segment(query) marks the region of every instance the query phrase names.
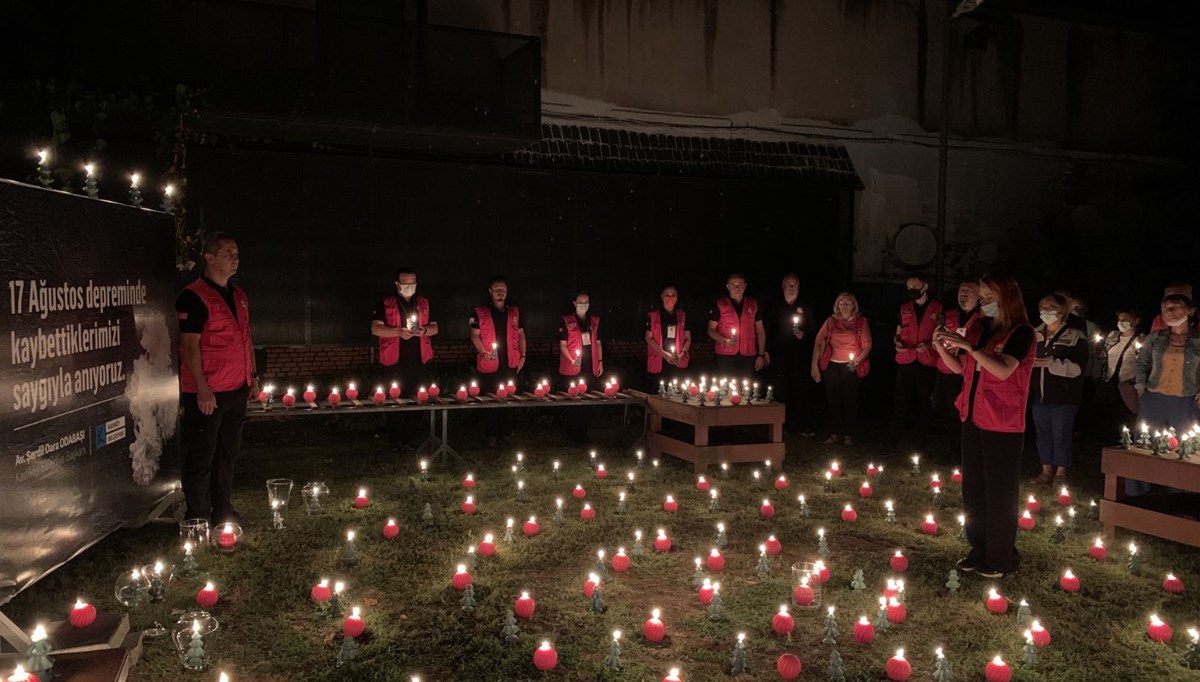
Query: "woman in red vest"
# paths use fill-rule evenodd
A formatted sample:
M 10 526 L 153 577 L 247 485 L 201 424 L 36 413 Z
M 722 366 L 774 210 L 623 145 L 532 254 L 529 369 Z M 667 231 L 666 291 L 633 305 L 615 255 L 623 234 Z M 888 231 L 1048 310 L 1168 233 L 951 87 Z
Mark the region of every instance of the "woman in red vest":
M 978 573 L 985 578 L 999 578 L 1017 570 L 1021 558 L 1015 546 L 1018 518 L 1020 460 L 1024 443 L 1025 417 L 1034 358 L 1034 330 L 1029 322 L 1019 286 L 1013 277 L 989 274 L 980 279 L 981 318 L 967 327 L 965 335 L 941 327 L 935 336 L 937 352 L 949 369 L 964 376 L 964 385 L 957 402 L 962 427 L 961 450 L 962 483 L 967 539 L 972 549 L 956 564 L 959 570 Z M 961 355 L 950 353 L 951 349 L 961 349 Z
M 667 285 L 661 292 L 662 307 L 648 312 L 645 336 L 647 347 L 647 358 L 646 369 L 649 380 L 647 390 L 652 392 L 656 390 L 661 382 L 669 382 L 679 373 L 675 370 L 688 368 L 692 336 L 686 325 L 686 313 L 677 307 L 678 293 L 675 286 Z
M 814 382 L 824 383 L 827 400 L 829 425 L 831 434 L 824 444 L 836 444 L 844 437 L 845 445 L 852 446 L 857 417 L 859 384 L 870 371 L 869 357 L 872 347 L 872 338 L 868 320 L 860 314 L 856 297 L 848 292 L 841 292 L 835 300 L 834 313 L 824 323 L 818 332 L 813 351 L 811 371 Z
M 572 304 L 573 310 L 562 318 L 559 329 L 559 374 L 569 382 L 578 382 L 581 378 L 589 383 L 603 374 L 603 350 L 598 333 L 600 321 L 599 316 L 590 313 L 590 295 L 582 290 L 576 293 Z M 586 442 L 588 427 L 587 416 L 582 409 L 568 409 L 564 415 L 568 436 L 575 442 Z

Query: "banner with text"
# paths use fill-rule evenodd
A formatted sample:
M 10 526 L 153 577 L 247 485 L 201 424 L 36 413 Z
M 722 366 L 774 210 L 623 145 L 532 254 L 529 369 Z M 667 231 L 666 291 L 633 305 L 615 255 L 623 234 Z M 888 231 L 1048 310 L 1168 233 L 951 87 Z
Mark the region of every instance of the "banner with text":
M 125 523 L 139 518 L 178 482 L 179 454 L 172 440 L 178 420 L 173 222 L 166 214 L 0 180 L 0 270 L 3 274 L 4 325 L 0 335 L 0 429 L 3 444 L 0 477 L 0 604 Z

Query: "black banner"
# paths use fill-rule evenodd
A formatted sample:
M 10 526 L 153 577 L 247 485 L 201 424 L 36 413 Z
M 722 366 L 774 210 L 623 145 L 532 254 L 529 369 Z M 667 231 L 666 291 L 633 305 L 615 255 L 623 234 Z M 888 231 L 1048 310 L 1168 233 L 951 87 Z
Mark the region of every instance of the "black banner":
M 0 333 L 0 430 L 3 444 L 0 475 L 0 604 L 117 528 L 140 517 L 178 483 L 178 453 L 171 443 L 178 417 L 173 222 L 166 214 L 0 180 L 0 289 L 4 326 Z

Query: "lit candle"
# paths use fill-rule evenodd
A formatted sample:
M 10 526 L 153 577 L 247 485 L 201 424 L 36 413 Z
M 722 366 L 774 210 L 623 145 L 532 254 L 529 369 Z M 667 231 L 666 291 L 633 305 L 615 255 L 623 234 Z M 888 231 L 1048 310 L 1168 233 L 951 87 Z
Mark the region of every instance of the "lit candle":
M 218 545 L 224 549 L 231 549 L 236 545 L 238 538 L 237 533 L 235 533 L 234 524 L 230 523 L 225 523 L 222 529 L 218 536 Z
M 1080 582 L 1078 577 L 1074 575 L 1070 568 L 1065 570 L 1059 582 L 1062 589 L 1069 593 L 1077 593 L 1080 587 Z
M 360 488 L 354 502 L 354 507 L 361 509 L 366 508 L 369 504 L 369 498 L 367 494 L 367 490 L 364 488 Z
M 394 518 L 389 518 L 384 527 L 382 533 L 384 538 L 389 539 L 395 539 L 399 534 L 399 528 Z
M 985 679 L 989 682 L 1009 682 L 1012 677 L 1012 671 L 1009 665 L 1003 661 L 1001 656 L 998 654 L 985 666 Z
M 96 610 L 94 606 L 84 601 L 80 598 L 77 598 L 76 602 L 69 615 L 69 621 L 72 626 L 76 628 L 85 628 L 93 624 L 96 618 Z
M 342 626 L 343 633 L 345 636 L 354 638 L 362 635 L 365 629 L 365 625 L 361 614 L 360 607 L 352 607 L 351 614 L 344 618 Z
M 206 609 L 213 607 L 219 602 L 219 594 L 212 582 L 207 582 L 205 586 L 197 592 L 195 600 L 200 607 Z
M 651 610 L 651 616 L 645 623 L 643 627 L 643 633 L 646 639 L 656 643 L 663 640 L 665 633 L 665 628 L 661 620 L 661 611 L 658 607 Z
M 1089 556 L 1096 561 L 1104 561 L 1107 557 L 1108 553 L 1101 536 L 1097 536 L 1093 544 L 1089 549 Z
M 459 591 L 465 590 L 467 586 L 472 583 L 472 577 L 465 564 L 457 564 L 456 572 L 452 579 L 452 584 L 455 589 Z
M 1167 642 L 1171 640 L 1173 633 L 1170 625 L 1161 619 L 1155 614 L 1151 614 L 1149 618 L 1149 623 L 1147 629 L 1147 634 L 1153 641 L 1160 642 Z

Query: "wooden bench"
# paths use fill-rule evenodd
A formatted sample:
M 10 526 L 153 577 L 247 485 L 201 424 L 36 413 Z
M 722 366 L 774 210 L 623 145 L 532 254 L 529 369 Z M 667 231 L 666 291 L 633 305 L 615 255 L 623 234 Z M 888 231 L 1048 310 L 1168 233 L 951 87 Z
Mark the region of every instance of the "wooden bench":
M 709 465 L 770 461 L 774 471 L 781 471 L 784 458 L 783 428 L 785 417 L 785 407 L 782 403 L 761 401 L 746 405 L 700 406 L 694 397 L 687 403 L 650 394 L 641 394 L 645 397 L 649 419 L 646 446 L 652 457 L 664 453 L 692 463 L 697 474 L 704 474 Z M 766 438 L 751 438 L 745 442 L 712 443 L 709 429 L 723 427 L 765 427 Z M 664 419 L 693 428 L 691 442 L 674 437 L 664 431 Z
M 1112 537 L 1116 528 L 1125 528 L 1200 548 L 1200 522 L 1131 505 L 1125 502 L 1124 479 L 1140 480 L 1193 492 L 1200 492 L 1200 456 L 1194 455 L 1181 461 L 1174 455 L 1157 456 L 1140 449 L 1103 448 L 1101 468 L 1105 478 L 1104 498 L 1100 504 L 1100 516 L 1106 536 Z

